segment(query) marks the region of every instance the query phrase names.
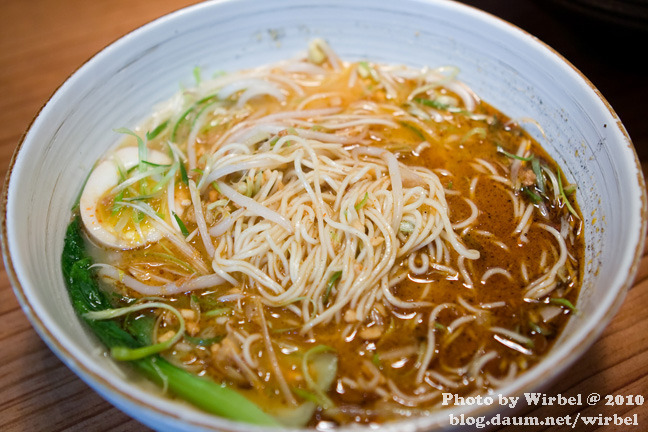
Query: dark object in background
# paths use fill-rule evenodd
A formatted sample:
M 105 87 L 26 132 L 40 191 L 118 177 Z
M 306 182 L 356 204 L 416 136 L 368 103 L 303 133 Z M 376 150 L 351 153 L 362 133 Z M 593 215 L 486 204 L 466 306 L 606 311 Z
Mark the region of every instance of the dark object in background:
M 602 94 L 619 116 L 631 138 L 644 168 L 644 173 L 648 176 L 648 123 L 645 116 L 645 106 L 648 99 L 648 70 L 645 66 L 644 52 L 648 42 L 648 0 L 518 0 L 514 1 L 488 0 L 461 0 L 461 2 L 493 14 L 519 27 L 535 36 L 558 52 L 584 74 Z
M 648 0 L 552 0 L 550 1 L 577 14 L 586 15 L 598 20 L 634 29 L 641 31 L 648 32 Z

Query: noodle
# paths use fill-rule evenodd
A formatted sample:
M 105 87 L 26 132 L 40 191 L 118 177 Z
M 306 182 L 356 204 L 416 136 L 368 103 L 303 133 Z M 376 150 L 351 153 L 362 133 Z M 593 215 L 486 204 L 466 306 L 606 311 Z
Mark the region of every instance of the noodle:
M 92 268 L 119 307 L 150 296 L 186 312 L 187 334 L 179 337 L 175 318 L 156 310 L 139 312 L 156 318 L 154 336 L 173 334 L 181 340 L 162 354 L 184 369 L 231 387 L 277 417 L 292 409 L 309 414 L 307 424 L 391 421 L 405 415 L 437 409 L 443 390 L 463 395 L 485 392 L 511 381 L 545 354 L 573 311 L 581 279 L 583 246 L 580 219 L 569 200 L 573 193 L 555 163 L 521 128 L 477 97 L 452 68 L 423 69 L 341 60 L 323 40 L 314 40 L 304 57 L 204 81 L 165 103 L 97 166 L 117 174 L 109 181 L 91 177 L 83 193 L 81 215 L 96 263 Z M 548 315 L 547 303 L 560 310 Z

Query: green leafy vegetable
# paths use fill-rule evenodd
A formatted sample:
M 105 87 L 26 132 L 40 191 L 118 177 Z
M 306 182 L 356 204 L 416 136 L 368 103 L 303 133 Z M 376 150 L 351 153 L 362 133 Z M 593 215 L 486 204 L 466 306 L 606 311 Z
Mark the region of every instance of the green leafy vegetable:
M 93 278 L 91 269 L 92 259 L 86 254 L 80 227 L 80 219 L 77 215 L 72 221 L 67 229 L 63 253 L 61 259 L 62 270 L 73 307 L 103 344 L 109 348 L 118 347 L 140 348 L 150 342 L 150 324 L 145 320 L 132 320 L 123 325 L 117 320 L 96 320 L 85 318 L 84 314 L 113 308 L 106 294 L 100 290 L 97 281 Z M 147 377 L 158 384 L 163 385 L 174 395 L 189 402 L 206 411 L 232 420 L 270 426 L 279 426 L 278 422 L 235 390 L 194 375 L 169 363 L 158 355 L 152 355 L 128 362 Z
M 111 347 L 111 356 L 117 360 L 123 361 L 140 359 L 164 351 L 172 346 L 184 335 L 185 327 L 185 322 L 182 316 L 177 309 L 164 303 L 158 302 L 150 302 L 148 303 L 139 303 L 124 307 L 115 309 L 111 308 L 97 311 L 91 311 L 84 314 L 83 318 L 91 320 L 102 320 L 113 319 L 130 313 L 152 308 L 160 308 L 169 310 L 176 316 L 180 323 L 180 327 L 173 337 L 166 341 L 155 344 L 135 348 L 124 346 L 115 346 Z

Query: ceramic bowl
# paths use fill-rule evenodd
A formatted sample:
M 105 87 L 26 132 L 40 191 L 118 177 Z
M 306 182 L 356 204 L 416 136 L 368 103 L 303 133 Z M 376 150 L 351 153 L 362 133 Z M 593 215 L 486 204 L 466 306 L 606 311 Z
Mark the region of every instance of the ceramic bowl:
M 164 397 L 158 389 L 132 377 L 129 371 L 103 354 L 103 347 L 75 315 L 67 295 L 60 264 L 65 228 L 70 219 L 70 210 L 92 165 L 118 138 L 112 129 L 123 126 L 132 127 L 144 119 L 153 105 L 170 97 L 184 83 L 192 83 L 195 65 L 206 71 L 235 70 L 287 58 L 304 51 L 309 39 L 323 37 L 344 59 L 360 59 L 423 66 L 453 65 L 460 68 L 460 77 L 484 99 L 512 118 L 532 117 L 543 126 L 545 138 L 530 130 L 564 169 L 569 181 L 578 184 L 577 198 L 583 212 L 586 247 L 584 288 L 578 301 L 579 311 L 545 359 L 500 391 L 505 395 L 517 395 L 544 385 L 575 361 L 595 340 L 619 307 L 636 271 L 646 228 L 646 200 L 642 172 L 629 137 L 613 109 L 585 77 L 557 53 L 532 36 L 506 22 L 462 4 L 444 0 L 332 0 L 313 2 L 306 0 L 257 1 L 253 0 L 224 0 L 200 4 L 165 16 L 127 35 L 103 50 L 72 75 L 43 107 L 17 149 L 4 188 L 2 236 L 6 268 L 23 309 L 40 335 L 65 363 L 100 394 L 128 414 L 157 430 L 207 430 L 248 431 L 256 428 L 210 416 L 183 403 Z M 384 426 L 383 430 L 414 431 L 431 430 L 449 421 L 445 411 Z M 452 412 L 484 416 L 492 407 L 468 406 Z

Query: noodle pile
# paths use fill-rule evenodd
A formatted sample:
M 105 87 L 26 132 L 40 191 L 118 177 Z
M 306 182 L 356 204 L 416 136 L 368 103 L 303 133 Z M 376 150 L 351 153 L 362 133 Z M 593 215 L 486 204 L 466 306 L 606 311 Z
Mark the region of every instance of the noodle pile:
M 81 212 L 91 240 L 103 242 L 94 232 L 132 242 L 118 252 L 99 252 L 95 271 L 127 302 L 167 299 L 180 313 L 156 311 L 158 340 L 181 338 L 167 354 L 188 370 L 250 390 L 265 404 L 299 405 L 304 400 L 318 400 L 311 422 L 383 421 L 438 406 L 442 390 L 465 395 L 503 385 L 538 360 L 571 312 L 580 279 L 580 219 L 566 197 L 572 193 L 551 161 L 518 127 L 482 102 L 449 68 L 415 70 L 407 67 L 342 62 L 323 41 L 313 41 L 306 57 L 198 82 L 159 107 L 154 114 L 121 145 L 138 158 L 128 161 L 114 152 L 103 159 L 118 171 L 118 185 L 110 185 L 92 208 L 82 196 Z M 311 361 L 335 362 L 336 374 L 317 380 L 310 376 Z M 257 393 L 265 388 L 265 393 L 281 395 L 280 402 L 270 402 Z M 183 339 L 178 334 L 178 315 L 190 336 Z M 353 403 L 362 394 L 365 402 Z

